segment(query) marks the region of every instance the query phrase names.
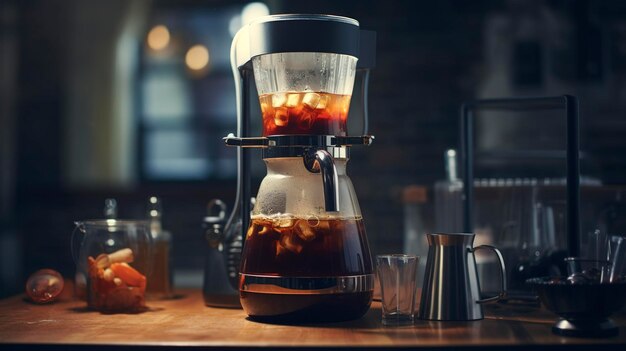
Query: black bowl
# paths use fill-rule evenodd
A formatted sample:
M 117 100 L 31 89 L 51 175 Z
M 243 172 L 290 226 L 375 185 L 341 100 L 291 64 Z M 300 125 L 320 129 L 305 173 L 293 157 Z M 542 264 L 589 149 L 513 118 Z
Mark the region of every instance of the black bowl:
M 571 336 L 592 337 L 604 337 L 618 335 L 618 329 L 608 317 L 613 313 L 620 310 L 626 302 L 626 282 L 612 283 L 584 283 L 572 284 L 565 278 L 542 277 L 529 279 L 525 282 L 532 286 L 537 293 L 541 301 L 547 309 L 558 315 L 561 319 L 553 326 L 552 330 L 555 334 Z

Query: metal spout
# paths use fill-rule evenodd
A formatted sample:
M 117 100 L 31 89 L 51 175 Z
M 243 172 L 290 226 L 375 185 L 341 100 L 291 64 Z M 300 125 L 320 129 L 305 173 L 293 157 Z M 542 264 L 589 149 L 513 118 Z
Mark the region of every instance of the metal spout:
M 325 207 L 325 212 L 339 212 L 339 198 L 338 177 L 336 168 L 332 157 L 328 151 L 324 150 L 320 150 L 310 149 L 303 157 L 305 166 L 307 170 L 313 173 L 321 173 L 323 184 Z

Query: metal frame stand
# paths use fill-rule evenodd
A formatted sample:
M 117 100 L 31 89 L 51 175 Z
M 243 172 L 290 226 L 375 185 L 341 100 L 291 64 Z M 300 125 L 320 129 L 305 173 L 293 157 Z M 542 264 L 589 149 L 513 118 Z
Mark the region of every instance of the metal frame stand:
M 464 217 L 463 226 L 465 232 L 473 232 L 474 168 L 474 116 L 476 111 L 481 110 L 524 111 L 551 110 L 561 109 L 565 110 L 567 129 L 567 145 L 566 149 L 567 167 L 567 221 L 568 255 L 573 256 L 578 256 L 580 252 L 579 242 L 580 238 L 580 194 L 579 119 L 578 101 L 576 97 L 567 95 L 552 97 L 514 98 L 478 100 L 464 103 L 461 108 L 461 153 L 463 168 L 463 210 Z

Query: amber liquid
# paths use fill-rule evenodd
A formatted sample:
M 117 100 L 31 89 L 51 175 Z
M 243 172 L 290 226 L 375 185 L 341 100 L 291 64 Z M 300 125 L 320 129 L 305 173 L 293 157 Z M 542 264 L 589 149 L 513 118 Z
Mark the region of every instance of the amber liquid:
M 372 274 L 372 264 L 362 218 L 341 219 L 295 218 L 283 217 L 279 218 L 255 217 L 252 221 L 246 236 L 242 261 L 241 273 L 268 276 L 293 277 L 330 277 Z M 242 305 L 250 317 L 257 320 L 299 322 L 350 320 L 361 317 L 369 308 L 372 298 L 372 291 L 336 294 L 282 294 L 241 291 L 240 295 Z
M 351 97 L 350 95 L 342 95 L 320 92 L 288 92 L 282 93 L 263 94 L 259 97 L 263 119 L 263 136 L 278 135 L 300 135 L 304 134 L 321 135 L 347 135 L 346 123 Z
M 161 239 L 157 239 L 153 241 L 152 252 L 152 270 L 148 282 L 146 292 L 150 298 L 164 299 L 172 297 L 172 274 L 170 270 L 170 244 L 168 241 Z

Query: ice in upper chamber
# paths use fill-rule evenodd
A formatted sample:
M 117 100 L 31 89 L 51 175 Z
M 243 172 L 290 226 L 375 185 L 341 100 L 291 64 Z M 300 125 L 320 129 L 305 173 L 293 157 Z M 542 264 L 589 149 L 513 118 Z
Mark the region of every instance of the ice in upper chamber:
M 325 109 L 327 105 L 329 97 L 326 95 L 322 96 L 321 96 L 319 101 L 316 106 L 316 109 L 321 110 Z
M 303 100 L 303 104 L 307 106 L 312 109 L 315 109 L 318 105 L 320 101 L 321 96 L 317 93 L 311 92 L 304 94 Z
M 276 93 L 272 95 L 272 107 L 275 108 L 282 107 L 287 101 L 287 95 L 284 93 Z
M 277 108 L 275 112 L 274 122 L 276 126 L 286 126 L 289 122 L 289 113 L 287 109 L 283 108 Z
M 298 106 L 298 105 L 300 101 L 300 94 L 298 93 L 290 93 L 292 94 L 287 94 L 287 99 L 285 105 L 286 107 L 291 108 Z

